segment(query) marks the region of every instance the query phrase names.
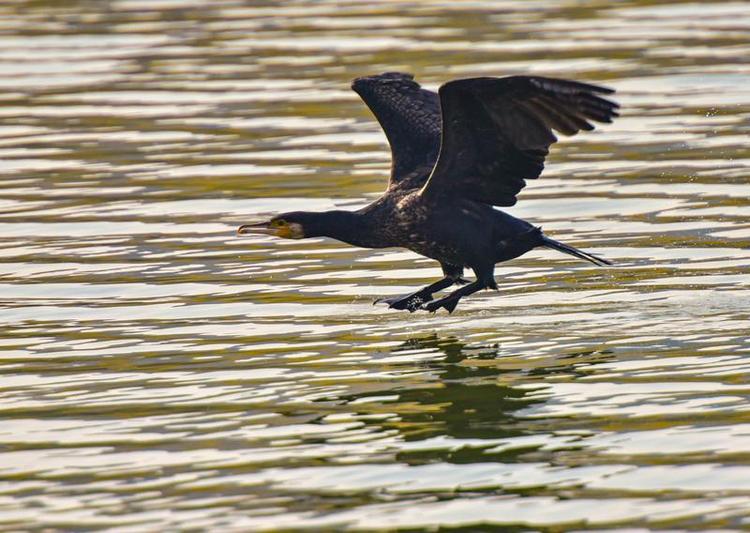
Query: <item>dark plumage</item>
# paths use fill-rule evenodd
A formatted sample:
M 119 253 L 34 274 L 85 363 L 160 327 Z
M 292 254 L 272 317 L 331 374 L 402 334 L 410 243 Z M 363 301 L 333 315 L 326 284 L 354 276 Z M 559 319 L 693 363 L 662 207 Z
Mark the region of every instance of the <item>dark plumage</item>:
M 379 199 L 358 211 L 296 212 L 282 214 L 266 222 L 241 226 L 239 233 L 260 233 L 292 238 L 328 236 L 356 246 L 371 248 L 404 247 L 439 261 L 446 277 L 414 293 L 382 300 L 394 309 L 437 311 L 441 306 L 452 313 L 460 298 L 484 288 L 497 288 L 493 275 L 495 263 L 512 259 L 543 245 L 598 265 L 610 265 L 608 261 L 546 237 L 540 229 L 491 206 L 513 206 L 526 180 L 540 177 L 549 146 L 557 140 L 552 129 L 569 136 L 595 127 L 588 121 L 611 122 L 617 115 L 618 105 L 597 95 L 613 93 L 612 89 L 571 81 L 539 77 L 474 78 L 451 81 L 440 87 L 438 94 L 421 88 L 410 74 L 391 73 L 355 79 L 352 85 L 379 121 L 392 148 L 392 168 L 387 190 Z M 454 284 L 467 284 L 437 300 L 432 295 Z M 467 266 L 477 275 L 471 284 L 460 277 Z

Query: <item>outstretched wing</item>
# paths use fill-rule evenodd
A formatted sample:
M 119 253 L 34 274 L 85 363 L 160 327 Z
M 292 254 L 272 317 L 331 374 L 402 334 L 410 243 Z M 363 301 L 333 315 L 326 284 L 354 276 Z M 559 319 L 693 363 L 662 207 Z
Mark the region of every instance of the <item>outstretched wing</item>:
M 392 151 L 391 185 L 407 179 L 411 181 L 419 177 L 423 183 L 435 163 L 440 147 L 441 126 L 440 101 L 437 93 L 423 89 L 414 81 L 411 74 L 388 72 L 379 75 L 354 79 L 352 89 L 359 94 L 377 119 L 386 134 Z M 413 186 L 422 186 L 421 182 Z
M 617 116 L 617 104 L 596 95 L 614 93 L 611 89 L 571 81 L 539 77 L 515 76 L 503 78 L 478 78 L 450 81 L 439 88 L 443 125 L 442 142 L 438 160 L 422 192 L 427 195 L 447 193 L 498 206 L 510 206 L 516 204 L 516 196 L 525 185 L 525 180 L 538 178 L 544 167 L 544 161 L 550 145 L 557 141 L 553 129 L 565 135 L 574 135 L 580 131 L 595 129 L 589 121 L 610 122 Z

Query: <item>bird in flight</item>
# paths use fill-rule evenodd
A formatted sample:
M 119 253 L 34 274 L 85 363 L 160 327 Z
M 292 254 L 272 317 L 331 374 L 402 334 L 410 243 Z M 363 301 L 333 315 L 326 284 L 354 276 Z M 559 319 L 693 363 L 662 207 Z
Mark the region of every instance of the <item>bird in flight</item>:
M 540 177 L 549 148 L 557 140 L 552 130 L 568 136 L 594 128 L 590 121 L 609 123 L 616 116 L 619 105 L 599 95 L 614 93 L 611 89 L 573 81 L 533 76 L 487 77 L 453 80 L 442 85 L 437 93 L 422 88 L 410 74 L 389 72 L 353 80 L 352 89 L 359 94 L 381 125 L 391 146 L 392 163 L 388 187 L 381 197 L 358 211 L 292 212 L 280 214 L 265 222 L 243 225 L 238 230 L 238 234 L 263 234 L 286 238 L 330 237 L 355 246 L 370 248 L 402 247 L 438 261 L 445 277 L 413 293 L 378 300 L 393 309 L 434 312 L 443 307 L 451 314 L 461 298 L 486 288 L 498 289 L 494 276 L 494 264 L 516 258 L 537 247 L 547 247 L 604 267 L 611 262 L 545 236 L 540 228 L 493 207 L 513 206 L 526 180 Z M 464 268 L 472 269 L 476 279 L 470 283 L 462 278 Z M 437 299 L 435 294 L 454 285 L 460 287 Z

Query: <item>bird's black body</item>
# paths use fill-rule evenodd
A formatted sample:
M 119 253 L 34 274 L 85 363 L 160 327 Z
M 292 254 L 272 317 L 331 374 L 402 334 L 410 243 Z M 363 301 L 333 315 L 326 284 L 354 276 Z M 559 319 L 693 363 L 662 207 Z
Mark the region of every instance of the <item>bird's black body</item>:
M 609 262 L 546 237 L 539 228 L 492 207 L 513 205 L 526 180 L 539 177 L 549 146 L 556 141 L 552 128 L 568 135 L 594 128 L 587 120 L 610 122 L 616 114 L 617 105 L 594 94 L 612 90 L 570 81 L 536 77 L 478 78 L 449 82 L 440 88 L 439 94 L 421 88 L 408 74 L 387 73 L 355 80 L 351 87 L 362 97 L 383 127 L 392 149 L 391 177 L 387 190 L 378 200 L 358 211 L 300 212 L 282 214 L 266 224 L 242 226 L 240 233 L 263 232 L 291 238 L 328 236 L 356 246 L 371 248 L 403 247 L 440 262 L 445 278 L 412 294 L 383 300 L 393 308 L 434 311 L 443 306 L 451 313 L 460 298 L 483 288 L 495 288 L 494 265 L 517 257 L 536 247 L 545 246 L 601 265 Z M 454 284 L 468 283 L 460 277 L 466 267 L 475 273 L 477 280 L 436 301 L 433 294 Z

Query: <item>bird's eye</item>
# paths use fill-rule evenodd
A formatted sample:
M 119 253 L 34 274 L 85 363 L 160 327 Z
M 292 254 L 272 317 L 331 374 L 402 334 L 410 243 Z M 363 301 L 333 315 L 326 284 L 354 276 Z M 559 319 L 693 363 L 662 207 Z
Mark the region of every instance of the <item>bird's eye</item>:
M 281 227 L 285 225 L 286 225 L 286 221 L 282 219 L 276 219 L 271 222 L 271 226 L 274 227 Z

